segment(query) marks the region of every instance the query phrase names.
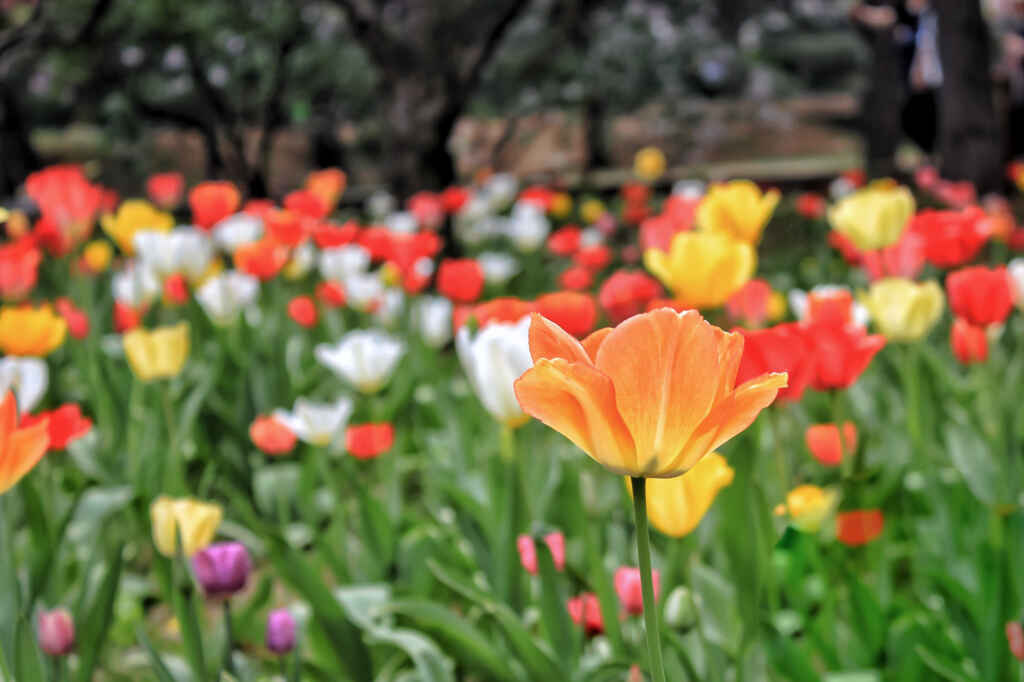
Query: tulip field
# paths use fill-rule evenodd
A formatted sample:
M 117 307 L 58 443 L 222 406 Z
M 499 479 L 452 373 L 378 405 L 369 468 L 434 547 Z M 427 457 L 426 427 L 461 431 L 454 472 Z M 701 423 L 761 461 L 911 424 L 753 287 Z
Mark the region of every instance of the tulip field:
M 9 682 L 123 681 L 666 682 L 1008 682 L 1024 680 L 1024 314 L 1024 227 L 1017 227 L 1015 199 L 979 202 L 972 190 L 923 168 L 908 185 L 851 171 L 808 192 L 743 181 L 667 183 L 660 150 L 638 153 L 633 180 L 614 190 L 565 189 L 494 174 L 440 191 L 349 200 L 343 170 L 321 169 L 281 198 L 246 197 L 230 182 L 159 173 L 134 190 L 115 192 L 74 164 L 51 166 L 27 176 L 17 198 L 0 208 L 0 600 L 0 679 Z

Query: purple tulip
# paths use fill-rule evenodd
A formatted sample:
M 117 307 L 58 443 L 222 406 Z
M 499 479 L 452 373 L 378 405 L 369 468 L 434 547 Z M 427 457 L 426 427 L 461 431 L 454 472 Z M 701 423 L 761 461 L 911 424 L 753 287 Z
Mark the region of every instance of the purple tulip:
M 208 597 L 228 597 L 244 588 L 252 568 L 250 556 L 245 546 L 237 542 L 226 542 L 213 544 L 195 554 L 192 560 L 193 568 L 197 579 Z
M 61 608 L 48 611 L 42 611 L 38 614 L 37 625 L 37 632 L 40 648 L 46 653 L 52 656 L 62 656 L 70 652 L 74 645 L 75 639 L 75 631 L 73 619 L 68 610 Z
M 286 654 L 294 648 L 296 623 L 291 613 L 286 609 L 281 608 L 272 611 L 268 614 L 266 630 L 266 644 L 269 650 L 278 654 Z

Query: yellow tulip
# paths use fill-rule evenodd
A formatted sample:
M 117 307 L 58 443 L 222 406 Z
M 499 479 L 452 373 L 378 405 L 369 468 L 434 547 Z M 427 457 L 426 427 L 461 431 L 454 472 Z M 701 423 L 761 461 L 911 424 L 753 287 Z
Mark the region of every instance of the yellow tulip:
M 133 372 L 139 379 L 146 381 L 176 376 L 181 370 L 189 353 L 189 325 L 185 321 L 172 326 L 161 327 L 151 330 L 139 328 L 125 334 L 123 338 L 123 348 Z
M 189 498 L 172 498 L 162 495 L 151 504 L 150 513 L 154 543 L 161 554 L 172 558 L 176 553 L 176 533 L 180 532 L 183 555 L 190 557 L 210 544 L 222 519 L 223 513 L 219 505 L 203 502 Z
M 641 179 L 650 182 L 656 180 L 665 173 L 667 163 L 664 154 L 659 148 L 652 146 L 648 146 L 637 151 L 634 158 L 634 174 Z
M 27 305 L 22 306 L 3 306 L 0 310 L 0 352 L 6 355 L 29 356 L 46 356 L 62 344 L 66 335 L 67 325 L 62 317 L 54 313 L 48 304 L 37 308 Z
M 580 203 L 579 212 L 581 220 L 586 224 L 590 224 L 594 223 L 606 213 L 606 208 L 601 200 L 594 198 L 587 198 Z
M 918 283 L 902 278 L 886 278 L 873 283 L 867 293 L 860 297 L 862 303 L 867 309 L 875 326 L 881 334 L 891 341 L 900 342 L 915 341 L 927 334 L 938 321 L 944 308 L 944 296 L 941 288 L 936 281 Z
M 725 458 L 716 451 L 707 455 L 692 468 L 681 476 L 674 478 L 648 478 L 646 485 L 648 519 L 656 529 L 669 536 L 681 538 L 693 531 L 704 516 L 720 490 L 732 483 L 734 471 L 727 463 Z M 627 489 L 632 493 L 630 479 L 626 478 Z
M 113 250 L 110 243 L 101 239 L 97 239 L 88 243 L 83 250 L 82 256 L 85 264 L 90 272 L 95 273 L 100 273 L 105 271 L 109 267 L 113 254 Z
M 861 250 L 877 250 L 896 243 L 900 238 L 916 207 L 914 198 L 909 189 L 891 182 L 880 181 L 871 184 L 846 196 L 829 209 L 828 217 L 833 229 L 847 237 Z
M 788 493 L 785 505 L 780 505 L 775 512 L 781 514 L 788 512 L 792 521 L 793 526 L 804 532 L 813 533 L 819 531 L 823 522 L 834 510 L 838 502 L 838 493 L 832 489 L 824 489 L 818 486 L 806 484 L 795 488 Z
M 570 195 L 564 192 L 559 192 L 553 196 L 549 206 L 549 213 L 556 218 L 563 219 L 567 217 L 571 211 L 573 206 L 573 201 Z
M 716 233 L 723 233 L 737 239 L 756 245 L 760 240 L 764 229 L 771 217 L 780 198 L 780 194 L 776 189 L 763 193 L 755 183 L 747 180 L 735 180 L 729 182 L 712 186 L 708 192 L 701 200 L 696 213 L 696 219 L 699 230 Z
M 166 232 L 172 229 L 175 221 L 172 214 L 160 211 L 148 201 L 137 199 L 131 199 L 123 202 L 118 208 L 116 214 L 103 216 L 101 220 L 102 228 L 116 243 L 122 252 L 129 255 L 134 253 L 133 239 L 136 233 L 143 230 Z
M 658 249 L 649 249 L 644 254 L 644 262 L 647 268 L 671 290 L 678 301 L 685 306 L 696 308 L 713 308 L 721 305 L 744 285 L 754 274 L 757 261 L 756 252 L 751 244 L 734 239 L 724 234 L 712 232 L 679 232 L 673 239 L 668 253 Z

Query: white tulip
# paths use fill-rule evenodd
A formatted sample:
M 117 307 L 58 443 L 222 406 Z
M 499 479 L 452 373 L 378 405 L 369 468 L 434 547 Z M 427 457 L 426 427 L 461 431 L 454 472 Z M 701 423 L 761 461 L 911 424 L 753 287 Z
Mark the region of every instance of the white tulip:
M 312 268 L 316 259 L 316 252 L 311 242 L 306 241 L 292 249 L 290 260 L 283 269 L 283 274 L 285 278 L 292 280 L 296 280 L 305 276 Z
M 151 268 L 145 266 L 140 263 L 132 262 L 123 270 L 114 274 L 111 282 L 113 298 L 120 303 L 136 308 L 146 305 L 160 295 L 162 288 L 160 280 Z
M 213 243 L 205 233 L 193 227 L 179 227 L 170 232 L 161 232 L 146 230 L 136 233 L 133 242 L 139 261 L 162 278 L 181 272 L 190 282 L 198 281 L 206 273 L 213 258 Z
M 403 211 L 393 213 L 388 217 L 385 223 L 390 230 L 394 232 L 409 234 L 416 232 L 418 228 L 418 224 L 416 219 L 413 214 L 407 211 Z
M 366 210 L 370 217 L 374 219 L 379 220 L 394 212 L 397 202 L 394 196 L 384 190 L 379 190 L 372 193 L 366 200 Z
M 323 403 L 315 402 L 299 397 L 295 402 L 291 411 L 279 409 L 273 411 L 272 416 L 288 427 L 303 442 L 318 446 L 329 446 L 339 442 L 354 408 L 353 400 L 344 396 L 332 403 Z
M 524 252 L 533 252 L 540 248 L 544 243 L 551 230 L 550 223 L 542 210 L 532 203 L 520 201 L 516 203 L 511 214 L 505 224 L 505 233 L 519 251 Z
M 33 410 L 45 394 L 48 386 L 48 368 L 46 362 L 37 357 L 24 357 L 8 356 L 0 360 L 0 396 L 5 395 L 9 391 L 13 391 L 15 395 L 19 413 L 24 414 Z
M 417 300 L 413 309 L 413 322 L 421 337 L 427 345 L 435 349 L 443 347 L 452 339 L 452 320 L 453 304 L 449 299 L 438 296 L 423 296 Z
M 335 345 L 318 344 L 314 352 L 317 360 L 364 393 L 374 393 L 387 384 L 406 350 L 405 344 L 400 340 L 379 329 L 354 330 L 344 335 Z
M 478 255 L 477 260 L 483 271 L 485 280 L 488 285 L 503 286 L 521 270 L 518 260 L 512 255 L 502 252 L 483 252 Z
M 253 303 L 259 294 L 260 284 L 258 279 L 245 273 L 232 270 L 213 276 L 197 290 L 195 297 L 206 313 L 215 324 L 226 325 L 234 321 L 240 311 Z
M 509 426 L 516 426 L 528 419 L 521 409 L 514 393 L 514 382 L 533 365 L 529 347 L 529 335 L 530 317 L 525 317 L 516 323 L 490 323 L 473 337 L 465 325 L 457 332 L 456 345 L 458 355 L 475 393 L 489 413 L 497 420 Z
M 502 210 L 512 203 L 518 191 L 519 182 L 514 175 L 507 173 L 499 173 L 493 175 L 487 180 L 480 193 L 485 197 L 492 210 L 498 211 Z
M 341 281 L 352 275 L 365 273 L 371 261 L 371 254 L 366 248 L 353 244 L 329 248 L 322 251 L 319 258 L 319 272 L 324 279 Z
M 232 254 L 239 246 L 259 240 L 262 236 L 264 228 L 262 219 L 257 216 L 245 213 L 237 213 L 223 219 L 213 227 L 212 232 L 214 240 L 221 249 Z
M 397 322 L 404 308 L 405 299 L 405 295 L 403 290 L 399 288 L 389 288 L 384 291 L 379 300 L 379 304 L 373 312 L 373 317 L 376 322 L 382 326 L 387 327 L 393 327 Z
M 1010 261 L 1007 267 L 1007 271 L 1010 283 L 1011 292 L 1013 296 L 1014 303 L 1019 309 L 1024 310 L 1024 258 L 1015 258 Z
M 371 310 L 374 306 L 379 305 L 384 294 L 384 285 L 378 273 L 353 273 L 344 278 L 342 282 L 346 295 L 348 305 L 354 309 L 364 312 Z

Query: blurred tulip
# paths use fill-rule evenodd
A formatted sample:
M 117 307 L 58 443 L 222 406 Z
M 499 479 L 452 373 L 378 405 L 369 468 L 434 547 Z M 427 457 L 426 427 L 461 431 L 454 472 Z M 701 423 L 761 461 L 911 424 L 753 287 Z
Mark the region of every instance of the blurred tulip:
M 222 220 L 235 213 L 241 204 L 241 195 L 235 185 L 229 182 L 221 181 L 207 181 L 197 185 L 189 192 L 188 201 L 192 214 L 192 222 L 200 228 L 205 230 L 209 230 Z
M 30 174 L 24 181 L 25 193 L 34 201 L 41 214 L 34 231 L 37 242 L 52 254 L 59 256 L 65 255 L 89 237 L 93 230 L 96 218 L 103 208 L 106 194 L 103 187 L 89 182 L 80 166 L 66 164 L 48 167 Z
M 31 292 L 37 283 L 38 267 L 43 255 L 29 237 L 0 246 L 0 295 L 4 300 L 13 301 L 21 300 Z
M 263 281 L 269 280 L 276 276 L 288 262 L 290 254 L 289 248 L 267 238 L 241 245 L 234 252 L 234 262 L 237 269 L 254 276 Z
M 860 253 L 860 263 L 867 272 L 872 281 L 886 277 L 899 277 L 913 279 L 921 273 L 925 263 L 925 240 L 918 232 L 907 228 L 896 243 L 876 251 L 867 251 Z
M 840 465 L 844 454 L 850 455 L 857 450 L 857 430 L 853 422 L 847 421 L 843 423 L 843 431 L 841 440 L 838 426 L 832 423 L 816 424 L 809 426 L 805 433 L 805 444 L 813 456 L 824 466 L 832 467 Z
M 372 459 L 390 450 L 394 442 L 394 427 L 389 423 L 370 423 L 353 426 L 349 426 L 346 431 L 346 449 L 349 454 L 358 459 Z
M 131 263 L 128 267 L 116 272 L 111 279 L 111 286 L 113 297 L 115 301 L 137 309 L 143 308 L 155 300 L 162 293 L 162 285 L 160 279 L 152 269 L 141 264 Z
M 607 209 L 602 201 L 596 198 L 590 197 L 582 200 L 579 204 L 579 215 L 582 221 L 586 224 L 592 224 L 598 221 L 602 215 L 606 213 Z
M 878 250 L 897 243 L 915 210 L 915 200 L 910 190 L 903 186 L 882 182 L 875 182 L 842 198 L 829 211 L 829 220 L 833 228 L 850 239 L 859 250 L 866 251 Z
M 1005 624 L 1005 633 L 1011 654 L 1019 661 L 1024 661 L 1024 625 L 1019 621 L 1010 621 Z
M 944 298 L 941 287 L 933 281 L 918 284 L 908 279 L 894 278 L 886 278 L 873 283 L 866 294 L 861 297 L 862 304 L 867 308 L 878 331 L 890 341 L 899 342 L 917 341 L 923 337 L 935 326 L 942 314 L 944 307 Z
M 37 636 L 40 649 L 49 656 L 65 656 L 73 650 L 75 642 L 75 625 L 71 614 L 67 609 L 61 608 L 39 612 L 37 618 Z
M 21 426 L 26 427 L 42 422 L 46 422 L 49 439 L 48 451 L 62 451 L 72 442 L 86 435 L 92 428 L 92 420 L 82 415 L 79 405 L 73 403 L 69 403 L 52 410 L 30 415 L 25 414 L 21 420 Z
M 633 567 L 619 567 L 614 574 L 614 586 L 620 602 L 625 612 L 634 615 L 643 613 L 643 605 L 640 569 Z M 659 570 L 652 570 L 654 596 L 656 601 L 660 598 L 660 574 Z
M 749 426 L 761 410 L 771 404 L 780 388 L 786 385 L 786 374 L 764 374 L 735 388 L 735 377 L 741 359 L 743 340 L 739 334 L 728 334 L 706 322 L 695 310 L 682 313 L 661 309 L 634 317 L 612 330 L 596 332 L 581 343 L 557 326 L 534 313 L 529 333 L 530 349 L 535 364 L 515 384 L 516 396 L 525 411 L 566 436 L 585 452 L 614 473 L 636 477 L 675 477 L 690 469 L 706 455 Z
M 1013 302 L 1016 307 L 1020 310 L 1024 310 L 1024 258 L 1015 258 L 1008 263 L 1007 270 L 1007 274 Z
M 954 320 L 951 331 L 950 342 L 952 352 L 960 363 L 968 365 L 986 362 L 988 358 L 988 338 L 985 328 L 973 325 L 959 317 Z
M 452 322 L 453 306 L 450 300 L 439 296 L 424 296 L 417 299 L 413 307 L 412 316 L 415 328 L 425 343 L 431 348 L 438 349 L 446 345 L 452 339 Z
M 798 213 L 803 217 L 810 220 L 816 220 L 824 217 L 827 207 L 826 200 L 821 194 L 810 192 L 804 192 L 797 196 L 795 202 L 795 207 Z
M 811 343 L 815 371 L 811 382 L 813 387 L 818 390 L 846 389 L 853 385 L 868 366 L 876 353 L 885 345 L 885 337 L 876 334 L 868 335 L 863 327 L 854 323 L 838 324 L 827 322 L 810 323 L 805 328 L 806 334 Z
M 146 192 L 149 199 L 163 210 L 170 211 L 178 207 L 184 197 L 185 177 L 179 172 L 166 172 L 150 175 L 146 181 Z
M 785 505 L 781 506 L 781 510 L 789 514 L 793 526 L 803 532 L 810 533 L 815 533 L 819 531 L 825 519 L 831 515 L 838 502 L 838 495 L 836 491 L 831 489 L 824 489 L 818 486 L 805 484 L 795 488 L 788 493 Z
M 275 654 L 283 655 L 292 651 L 295 645 L 296 635 L 296 623 L 294 618 L 287 609 L 275 609 L 268 614 L 265 639 L 267 648 Z
M 318 321 L 318 313 L 315 302 L 311 296 L 305 295 L 294 297 L 289 303 L 287 307 L 287 311 L 292 320 L 303 327 L 310 328 L 315 326 Z
M 113 320 L 115 332 L 120 334 L 135 329 L 141 325 L 142 316 L 145 311 L 145 307 L 133 307 L 127 304 L 115 300 L 113 310 Z
M 760 330 L 735 329 L 744 337 L 743 353 L 736 379 L 738 385 L 764 374 L 774 372 L 786 372 L 789 385 L 779 390 L 777 399 L 783 402 L 795 402 L 801 399 L 804 391 L 813 377 L 815 369 L 811 343 L 804 327 L 796 323 L 787 323 Z
M 337 168 L 327 168 L 310 172 L 306 179 L 305 189 L 318 197 L 327 208 L 327 212 L 333 211 L 346 188 L 347 176 L 343 171 Z
M 49 305 L 44 305 L 37 308 L 27 305 L 15 306 L 5 305 L 0 308 L 0 351 L 7 355 L 28 356 L 47 356 L 64 342 L 67 330 L 67 324 L 60 316 L 55 314 Z
M 440 293 L 454 302 L 459 303 L 472 303 L 480 297 L 485 282 L 483 269 L 477 261 L 472 259 L 447 259 L 442 261 L 438 270 L 437 281 L 437 288 Z
M 134 238 L 137 233 L 144 230 L 148 231 L 167 232 L 174 226 L 174 219 L 172 215 L 158 210 L 146 200 L 133 200 L 122 202 L 115 214 L 102 216 L 101 221 L 102 228 L 114 241 L 123 253 L 130 255 L 134 255 Z
M 273 411 L 272 417 L 284 425 L 305 443 L 321 447 L 333 446 L 339 442 L 354 408 L 354 402 L 349 397 L 342 397 L 333 402 L 327 403 L 315 402 L 302 397 L 295 399 L 292 411 L 277 409 Z
M 735 240 L 726 234 L 715 232 L 681 232 L 674 237 L 669 252 L 653 249 L 646 251 L 644 257 L 645 266 L 671 290 L 676 300 L 686 306 L 700 309 L 713 308 L 722 305 L 750 279 L 756 268 L 757 257 L 753 247 L 747 242 Z
M 48 428 L 48 421 L 44 419 L 30 425 L 18 426 L 18 410 L 14 394 L 7 390 L 0 405 L 0 494 L 7 492 L 32 470 L 47 451 L 49 441 Z
M 836 535 L 838 540 L 844 544 L 851 547 L 861 546 L 870 542 L 878 537 L 884 530 L 884 517 L 882 511 L 878 509 L 864 509 L 843 512 L 838 514 L 836 520 Z
M 261 239 L 264 233 L 264 225 L 260 217 L 246 213 L 237 213 L 228 216 L 218 221 L 212 229 L 213 241 L 224 251 L 232 254 L 241 246 L 255 242 Z
M 299 189 L 289 193 L 284 197 L 282 204 L 285 210 L 304 219 L 312 219 L 318 221 L 324 219 L 332 209 L 332 205 L 323 197 L 307 189 Z
M 581 229 L 575 225 L 566 225 L 553 232 L 547 239 L 547 248 L 552 254 L 562 257 L 569 257 L 578 251 L 581 245 Z
M 243 589 L 253 568 L 248 549 L 240 542 L 225 542 L 212 544 L 196 552 L 192 557 L 192 565 L 197 581 L 202 587 L 207 597 L 216 598 L 227 598 Z
M 157 379 L 172 378 L 180 373 L 189 355 L 189 326 L 187 322 L 181 322 L 175 325 L 160 327 L 150 330 L 139 328 L 126 333 L 123 337 L 123 349 L 133 372 L 141 381 L 149 381 Z
M 593 331 L 598 316 L 597 305 L 592 296 L 580 292 L 562 291 L 543 295 L 537 298 L 534 304 L 536 311 L 541 315 L 553 322 L 573 336 L 581 337 Z
M 319 343 L 314 351 L 317 360 L 363 393 L 368 394 L 377 392 L 387 384 L 406 351 L 405 343 L 383 331 L 375 329 L 349 331 L 334 345 Z
M 90 327 L 90 320 L 86 313 L 75 305 L 68 297 L 61 297 L 55 300 L 55 307 L 57 311 L 66 322 L 68 330 L 72 337 L 78 340 L 84 339 L 89 335 Z
M 661 295 L 662 290 L 657 281 L 641 271 L 617 270 L 601 286 L 598 298 L 599 302 L 612 323 L 617 324 L 645 310 L 649 302 Z
M 559 278 L 559 283 L 562 288 L 572 291 L 582 291 L 590 288 L 593 282 L 593 275 L 589 269 L 578 266 L 574 266 L 563 271 Z
M 113 249 L 111 245 L 108 241 L 97 239 L 88 243 L 83 250 L 83 261 L 90 272 L 96 274 L 104 272 L 109 266 L 113 256 Z
M 603 244 L 586 245 L 578 250 L 573 257 L 573 261 L 576 265 L 584 267 L 595 272 L 603 269 L 612 261 L 612 253 L 610 248 Z
M 589 592 L 568 600 L 567 607 L 570 617 L 575 624 L 581 625 L 587 635 L 599 634 L 604 632 L 604 625 L 599 601 L 595 594 Z
M 492 286 L 505 286 L 520 270 L 519 261 L 512 255 L 502 252 L 482 252 L 477 257 L 477 261 L 482 269 L 484 276 L 485 283 Z
M 172 498 L 162 495 L 151 504 L 150 514 L 154 543 L 158 551 L 165 556 L 173 558 L 176 553 L 176 535 L 180 533 L 183 554 L 187 557 L 191 557 L 211 543 L 223 516 L 222 508 L 217 504 L 203 502 L 190 498 Z
M 925 258 L 934 265 L 941 268 L 948 268 L 961 266 L 974 259 L 989 238 L 983 227 L 984 211 L 977 207 L 970 207 L 963 210 L 923 210 L 911 219 L 910 229 L 924 240 Z
M 779 191 L 774 189 L 763 193 L 757 185 L 747 180 L 735 180 L 725 183 L 712 185 L 698 206 L 696 216 L 699 229 L 713 233 L 718 233 L 736 240 L 755 245 L 760 242 L 764 228 L 770 220 L 780 197 Z
M 520 535 L 517 539 L 517 548 L 523 568 L 531 575 L 537 575 L 538 569 L 536 550 L 533 537 L 528 535 Z M 555 531 L 544 535 L 543 540 L 551 554 L 554 567 L 558 572 L 564 570 L 565 560 L 565 545 L 564 536 L 561 532 Z
M 461 306 L 456 309 L 453 318 L 453 327 L 457 330 L 461 328 L 472 318 L 476 329 L 482 329 L 493 323 L 516 323 L 534 311 L 534 304 L 514 297 L 502 297 L 474 306 Z
M 316 298 L 323 304 L 334 309 L 345 305 L 347 301 L 346 293 L 344 288 L 340 283 L 331 281 L 324 281 L 317 284 L 315 291 Z
M 973 325 L 982 327 L 1004 322 L 1012 309 L 1012 301 L 1011 282 L 1005 267 L 990 268 L 983 266 L 975 266 L 961 269 L 949 274 L 946 279 L 946 286 L 951 310 L 955 316 L 962 318 Z
M 456 337 L 456 349 L 463 368 L 478 398 L 488 412 L 498 421 L 513 427 L 524 424 L 528 419 L 517 400 L 513 388 L 514 382 L 532 365 L 529 343 L 530 317 L 524 317 L 515 323 L 499 322 L 490 323 L 473 336 L 467 327 L 459 328 Z
M 296 444 L 297 438 L 294 432 L 285 424 L 272 416 L 266 415 L 260 415 L 252 422 L 249 429 L 249 437 L 255 446 L 268 455 L 282 455 L 290 453 Z
M 337 225 L 329 222 L 319 223 L 312 228 L 311 233 L 316 246 L 322 249 L 328 249 L 348 244 L 356 240 L 359 230 L 359 226 L 353 219 L 341 225 Z
M 256 301 L 259 294 L 260 284 L 258 279 L 250 275 L 236 271 L 228 271 L 208 279 L 196 292 L 195 297 L 208 316 L 215 324 L 223 326 L 229 324 L 235 320 L 241 310 Z
M 752 328 L 757 328 L 763 326 L 765 322 L 781 316 L 781 312 L 774 310 L 778 305 L 775 293 L 768 282 L 760 279 L 752 279 L 726 301 L 726 311 L 731 319 Z
M 184 275 L 191 283 L 198 283 L 208 272 L 214 257 L 214 243 L 207 234 L 197 229 L 183 227 L 166 232 L 143 230 L 134 234 L 134 249 L 142 266 L 164 278 L 174 274 Z
M 9 356 L 0 359 L 0 395 L 6 395 L 9 391 L 13 391 L 20 411 L 24 414 L 33 411 L 46 393 L 49 383 L 49 371 L 46 362 L 39 358 L 33 357 L 25 357 Z
M 634 174 L 643 181 L 652 182 L 658 179 L 664 174 L 667 164 L 664 153 L 658 148 L 653 146 L 646 146 L 637 151 L 634 157 L 633 168 Z
M 189 292 L 187 282 L 183 275 L 177 273 L 167 277 L 164 281 L 163 287 L 164 297 L 164 303 L 171 305 L 182 305 L 188 302 L 189 298 Z
M 671 479 L 649 479 L 646 484 L 646 498 L 648 518 L 656 530 L 672 537 L 681 538 L 693 531 L 707 512 L 720 490 L 731 484 L 735 473 L 723 456 L 714 451 L 699 461 L 694 467 L 682 475 Z M 627 477 L 627 490 L 633 493 Z

